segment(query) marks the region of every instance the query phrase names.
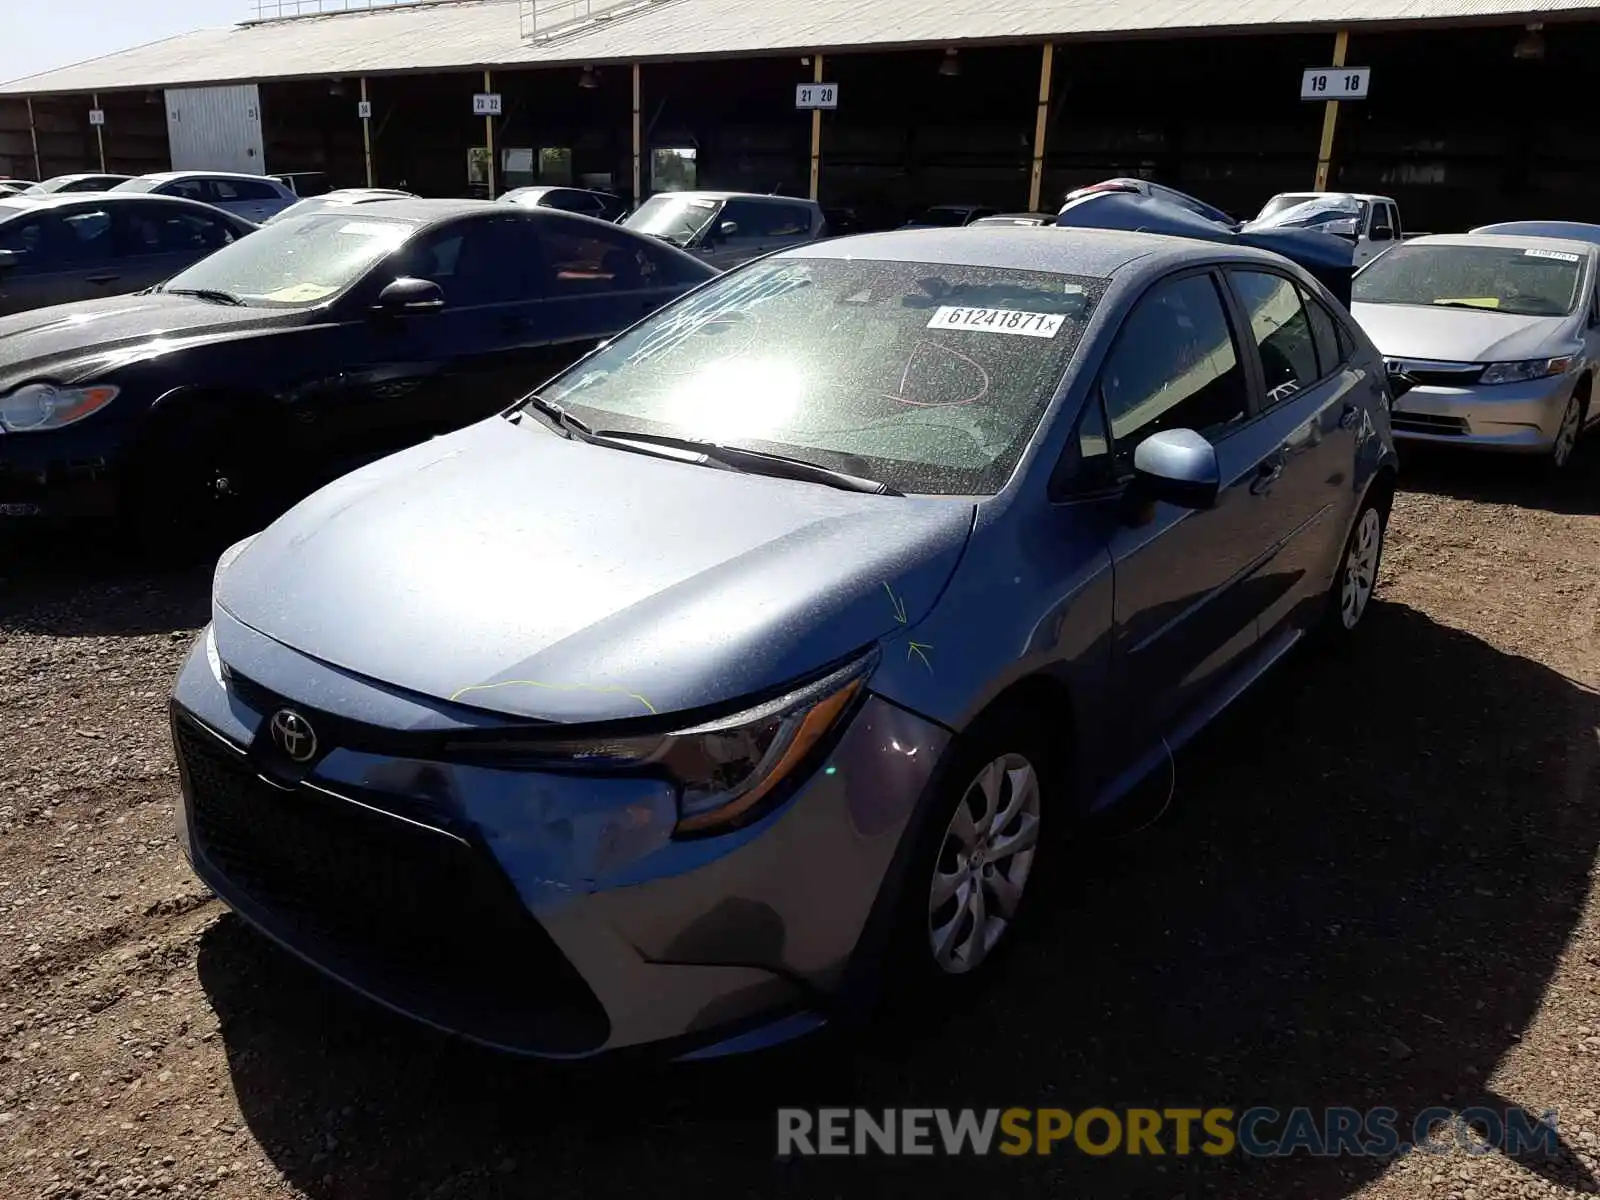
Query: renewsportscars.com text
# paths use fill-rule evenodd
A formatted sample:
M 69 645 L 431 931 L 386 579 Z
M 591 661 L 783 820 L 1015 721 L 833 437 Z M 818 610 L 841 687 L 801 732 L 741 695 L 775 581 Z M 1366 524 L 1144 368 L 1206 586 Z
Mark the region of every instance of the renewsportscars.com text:
M 1486 1154 L 1501 1150 L 1508 1155 L 1559 1154 L 1555 1111 L 1537 1117 L 1522 1109 L 1426 1107 L 1407 1123 L 1394 1108 L 1227 1108 L 1088 1108 L 1075 1112 L 1063 1109 L 1014 1107 L 1005 1109 L 907 1108 L 903 1109 L 787 1108 L 777 1111 L 777 1152 L 780 1157 L 823 1155 L 1017 1156 L 1077 1153 L 1091 1156 L 1244 1155 L 1256 1157 L 1337 1156 L 1384 1157 L 1413 1152 Z

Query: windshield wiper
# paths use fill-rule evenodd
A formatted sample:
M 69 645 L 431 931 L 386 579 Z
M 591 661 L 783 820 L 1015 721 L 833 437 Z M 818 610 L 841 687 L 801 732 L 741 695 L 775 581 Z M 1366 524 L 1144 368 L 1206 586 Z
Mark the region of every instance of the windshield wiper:
M 608 430 L 591 432 L 588 441 L 626 449 L 628 443 L 674 449 L 699 454 L 724 466 L 743 472 L 817 483 L 847 491 L 871 494 L 899 496 L 905 493 L 881 481 L 837 471 L 809 461 L 737 447 L 664 435 Z
M 523 407 L 530 407 L 543 416 L 547 423 L 570 439 L 575 436 L 585 441 L 594 441 L 593 431 L 585 422 L 569 413 L 564 407 L 536 393 L 531 393 L 523 403 Z
M 163 288 L 165 294 L 188 296 L 195 297 L 217 303 L 235 306 L 242 306 L 246 303 L 242 298 L 234 294 L 223 290 L 203 288 Z
M 1505 311 L 1494 306 L 1484 304 L 1458 300 L 1436 300 L 1429 303 L 1429 307 L 1462 308 L 1490 312 Z

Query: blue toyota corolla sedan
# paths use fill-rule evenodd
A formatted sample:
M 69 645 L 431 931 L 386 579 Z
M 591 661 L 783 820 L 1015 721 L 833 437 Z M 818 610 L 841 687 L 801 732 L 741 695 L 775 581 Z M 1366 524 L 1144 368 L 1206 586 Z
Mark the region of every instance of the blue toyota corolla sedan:
M 811 244 L 716 278 L 600 348 L 508 412 L 363 468 L 316 493 L 218 563 L 212 617 L 177 680 L 171 717 L 183 785 L 182 840 L 197 873 L 250 924 L 330 975 L 392 1009 L 491 1046 L 539 1056 L 580 1057 L 649 1043 L 681 1058 L 748 1050 L 805 1032 L 887 986 L 929 1001 L 980 973 L 1040 891 L 1070 817 L 1116 800 L 1308 632 L 1346 637 L 1359 626 L 1374 588 L 1396 471 L 1383 364 L 1368 340 L 1311 276 L 1267 251 L 1117 231 L 976 228 L 888 233 Z

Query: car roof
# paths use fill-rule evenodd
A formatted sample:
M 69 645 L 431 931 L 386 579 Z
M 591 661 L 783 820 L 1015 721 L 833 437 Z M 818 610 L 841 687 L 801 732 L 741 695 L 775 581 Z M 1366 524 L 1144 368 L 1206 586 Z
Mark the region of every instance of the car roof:
M 464 215 L 485 214 L 503 217 L 509 212 L 519 214 L 522 218 L 553 219 L 571 218 L 583 219 L 580 215 L 566 213 L 560 210 L 505 205 L 481 199 L 422 198 L 409 196 L 372 200 L 361 205 L 361 219 L 389 218 L 407 221 L 421 226 Z M 321 212 L 307 212 L 306 219 L 339 218 L 341 206 L 331 206 Z M 317 201 L 323 197 L 311 197 Z
M 1600 243 L 1600 224 L 1558 220 L 1549 221 L 1530 220 L 1497 223 L 1478 227 L 1468 232 L 1472 235 L 1482 235 L 1527 236 L 1565 238 L 1579 241 Z
M 1303 197 L 1307 200 L 1328 197 L 1348 196 L 1355 199 L 1368 202 L 1376 202 L 1395 203 L 1392 197 L 1368 193 L 1363 193 L 1340 190 L 1291 190 L 1275 194 L 1284 197 Z
M 94 203 L 177 205 L 188 207 L 201 203 L 186 198 L 134 192 L 80 191 L 11 196 L 0 198 L 0 207 L 21 211 L 35 212 L 44 209 L 63 207 L 89 202 Z M 211 206 L 204 206 L 212 211 L 220 211 Z
M 166 181 L 194 177 L 219 178 L 273 182 L 277 182 L 277 178 L 273 176 L 240 172 L 214 170 L 173 170 L 175 171 L 157 172 L 132 177 L 138 179 L 159 180 Z M 312 174 L 323 174 L 316 172 Z
M 1595 243 L 1575 239 L 1525 235 L 1467 233 L 1426 235 L 1407 240 L 1403 246 L 1451 245 L 1514 248 L 1537 248 L 1576 253 L 1588 257 L 1600 249 Z
M 806 198 L 722 190 L 695 190 L 657 193 L 651 199 L 661 196 L 671 196 L 694 200 L 713 200 L 742 199 L 804 205 L 810 206 L 817 203 Z
M 862 234 L 815 242 L 782 253 L 776 257 L 878 260 L 1039 271 L 1106 279 L 1138 260 L 1153 270 L 1210 261 L 1281 262 L 1281 257 L 1265 250 L 1167 235 L 1078 227 L 1003 227 L 974 225 L 958 228 L 931 228 Z

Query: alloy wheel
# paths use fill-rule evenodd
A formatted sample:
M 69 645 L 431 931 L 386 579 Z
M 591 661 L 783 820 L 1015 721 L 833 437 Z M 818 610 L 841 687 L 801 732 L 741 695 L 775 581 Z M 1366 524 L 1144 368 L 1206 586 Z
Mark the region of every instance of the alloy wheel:
M 1041 793 L 1039 775 L 1033 764 L 1021 754 L 1008 753 L 986 764 L 968 785 L 947 826 L 935 864 L 929 895 L 927 932 L 935 965 L 948 974 L 965 974 L 977 968 L 996 947 L 1014 920 L 1034 863 L 1040 826 Z
M 1344 566 L 1340 600 L 1341 621 L 1346 630 L 1354 629 L 1363 616 L 1374 589 L 1382 543 L 1383 525 L 1381 514 L 1376 507 L 1369 506 L 1362 513 L 1352 537 Z

